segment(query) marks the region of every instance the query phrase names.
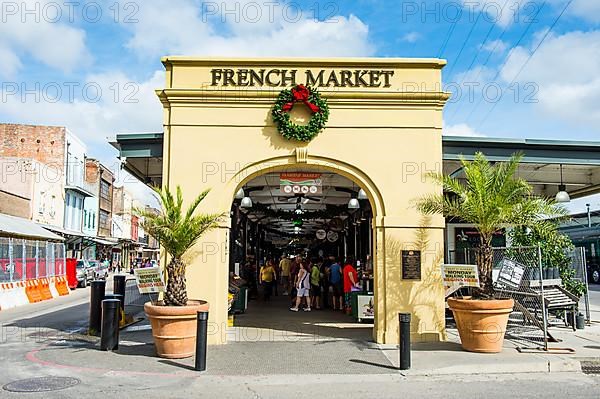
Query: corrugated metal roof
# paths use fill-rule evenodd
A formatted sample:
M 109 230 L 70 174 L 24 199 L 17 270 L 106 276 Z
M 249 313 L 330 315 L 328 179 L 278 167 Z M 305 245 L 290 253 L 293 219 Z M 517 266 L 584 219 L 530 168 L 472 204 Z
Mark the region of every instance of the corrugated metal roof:
M 0 214 L 0 236 L 10 237 L 29 238 L 42 239 L 56 241 L 63 241 L 64 239 L 60 236 L 53 233 L 45 229 L 33 222 L 29 220 L 4 214 Z

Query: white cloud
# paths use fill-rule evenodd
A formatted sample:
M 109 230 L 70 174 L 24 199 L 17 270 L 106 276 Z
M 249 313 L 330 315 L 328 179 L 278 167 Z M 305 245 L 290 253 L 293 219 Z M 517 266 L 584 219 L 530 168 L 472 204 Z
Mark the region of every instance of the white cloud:
M 406 33 L 406 34 L 402 36 L 401 40 L 405 42 L 412 43 L 414 43 L 418 41 L 422 38 L 422 34 L 418 32 L 414 31 L 412 32 Z
M 470 126 L 464 123 L 452 125 L 444 125 L 443 130 L 443 135 L 448 136 L 454 136 L 475 137 L 484 137 L 485 135 L 477 131 Z
M 348 17 L 334 16 L 326 21 L 318 20 L 309 11 L 299 15 L 297 9 L 289 10 L 284 3 L 265 3 L 245 1 L 228 3 L 228 13 L 222 3 L 210 3 L 219 8 L 214 14 L 206 12 L 206 3 L 201 3 L 191 0 L 179 1 L 177 7 L 166 6 L 169 2 L 163 0 L 140 3 L 139 22 L 125 26 L 132 30 L 133 36 L 126 45 L 142 57 L 156 57 L 170 54 L 236 56 L 366 56 L 374 54 L 374 49 L 368 41 L 368 27 L 358 18 L 352 15 Z M 247 4 L 260 5 L 260 19 L 256 18 L 257 13 L 245 8 Z M 264 4 L 271 4 L 270 9 Z
M 68 18 L 56 18 L 44 11 L 46 3 L 59 4 L 48 0 L 29 0 L 21 2 L 14 2 L 9 6 L 14 7 L 7 9 L 8 5 L 3 6 L 2 23 L 0 23 L 0 52 L 3 62 L 8 59 L 9 69 L 0 68 L 0 76 L 7 78 L 13 77 L 22 66 L 20 57 L 27 54 L 48 66 L 68 73 L 79 66 L 85 66 L 89 64 L 91 57 L 86 47 L 85 42 L 86 35 L 84 30 L 68 25 Z M 25 13 L 25 10 L 31 10 L 30 14 Z
M 156 131 L 162 129 L 162 107 L 153 90 L 164 85 L 164 72 L 158 70 L 146 81 L 139 83 L 119 72 L 91 75 L 80 85 L 74 88 L 75 98 L 70 98 L 69 90 L 65 86 L 61 86 L 61 97 L 56 95 L 57 91 L 42 89 L 37 97 L 31 94 L 24 95 L 3 93 L 3 114 L 10 118 L 36 124 L 45 124 L 66 126 L 89 145 L 94 145 L 106 142 L 106 137 L 113 135 L 117 132 Z
M 596 106 L 600 101 L 600 78 L 597 73 L 600 68 L 600 31 L 581 32 L 577 31 L 558 36 L 550 34 L 516 79 L 522 85 L 534 83 L 539 90 L 536 96 L 539 102 L 539 107 L 550 117 L 555 117 L 579 124 L 592 126 L 596 131 L 600 120 L 600 109 Z M 505 81 L 510 82 L 516 77 L 529 56 L 531 49 L 520 47 L 515 49 L 502 71 L 501 76 Z
M 487 43 L 483 46 L 482 47 L 483 50 L 494 53 L 495 54 L 501 54 L 505 52 L 508 47 L 508 43 L 501 40 L 495 40 Z
M 573 0 L 567 9 L 566 14 L 578 17 L 585 20 L 597 23 L 600 22 L 600 2 L 596 0 Z M 558 9 L 562 10 L 568 2 L 570 0 L 550 0 L 556 7 Z
M 475 84 L 484 85 L 488 83 L 495 76 L 495 72 L 492 68 L 485 66 L 476 66 L 471 69 L 465 72 L 460 73 L 456 74 L 455 81 L 457 82 L 461 82 L 467 86 Z

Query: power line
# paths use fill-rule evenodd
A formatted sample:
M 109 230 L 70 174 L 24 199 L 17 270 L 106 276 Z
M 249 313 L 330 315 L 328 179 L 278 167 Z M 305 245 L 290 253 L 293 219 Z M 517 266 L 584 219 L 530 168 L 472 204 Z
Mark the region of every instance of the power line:
M 546 0 L 542 5 L 537 11 L 535 15 L 529 22 L 526 28 L 517 42 L 511 49 L 503 65 L 499 69 L 494 77 L 490 82 L 495 82 L 498 77 L 512 55 L 516 46 L 517 48 L 527 33 L 546 3 Z M 471 111 L 465 120 L 468 122 L 475 112 L 483 102 L 483 95 L 476 105 Z M 491 56 L 492 52 L 491 52 L 484 65 L 485 67 Z M 477 81 L 477 79 L 474 80 Z
M 453 71 L 457 64 L 467 43 L 472 35 L 473 32 L 482 14 L 483 10 L 483 8 L 482 8 L 479 13 L 476 20 L 470 30 L 468 34 L 466 39 L 464 40 L 460 50 L 458 54 L 453 63 L 449 73 L 448 72 L 448 76 L 451 76 Z
M 514 51 L 520 44 L 528 32 L 532 25 L 535 21 L 541 11 L 544 7 L 548 1 L 544 1 L 536 13 L 528 24 L 526 28 L 520 37 L 517 42 L 511 49 L 508 54 L 506 59 L 502 65 L 499 69 L 492 81 L 496 80 L 504 69 L 508 62 Z
M 482 43 L 479 47 L 475 56 L 472 60 L 467 70 L 463 75 L 463 77 L 458 87 L 462 87 L 466 78 L 473 67 L 480 54 L 496 25 L 495 23 L 492 23 Z M 457 106 L 454 112 L 451 116 L 452 119 L 458 112 L 461 109 L 464 102 L 460 102 Z M 501 10 L 501 14 L 503 13 L 505 8 L 509 1 L 510 0 L 506 0 Z
M 445 40 L 442 45 L 442 46 L 439 51 L 438 54 L 437 58 L 441 58 L 441 56 L 445 50 L 448 43 L 457 25 L 458 21 L 457 19 L 455 22 L 453 22 L 450 28 Z
M 550 28 L 546 32 L 536 47 L 531 53 L 525 62 L 514 77 L 508 86 L 509 87 L 516 81 L 529 62 L 544 42 L 568 8 L 573 1 L 574 0 L 569 0 L 561 12 L 554 21 Z M 493 111 L 497 105 L 500 100 L 496 101 L 490 109 L 479 124 L 478 127 L 479 129 L 484 124 L 489 116 Z

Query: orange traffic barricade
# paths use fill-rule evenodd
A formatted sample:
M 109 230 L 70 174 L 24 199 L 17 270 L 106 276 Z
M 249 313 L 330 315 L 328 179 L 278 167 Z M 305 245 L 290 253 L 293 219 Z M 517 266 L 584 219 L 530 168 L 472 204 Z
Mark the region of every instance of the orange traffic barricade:
M 42 296 L 42 300 L 45 300 L 52 299 L 52 294 L 50 290 L 48 278 L 43 278 L 38 280 L 40 285 L 40 292 Z
M 38 284 L 33 280 L 28 280 L 27 283 L 26 290 L 26 294 L 30 303 L 33 303 L 42 301 L 42 297 Z
M 69 290 L 67 286 L 67 282 L 64 276 L 60 276 L 55 278 L 55 287 L 60 296 L 68 295 L 69 294 Z

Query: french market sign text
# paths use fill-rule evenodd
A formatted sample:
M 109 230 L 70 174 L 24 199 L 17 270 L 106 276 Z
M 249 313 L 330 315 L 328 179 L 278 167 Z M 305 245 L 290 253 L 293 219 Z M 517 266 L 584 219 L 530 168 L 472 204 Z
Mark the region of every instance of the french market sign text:
M 391 70 L 322 70 L 318 71 L 306 70 L 302 73 L 295 69 L 211 69 L 212 86 L 257 87 L 263 86 L 276 87 L 292 87 L 298 84 L 314 87 L 368 87 L 375 88 L 382 87 L 386 88 L 391 87 L 390 79 L 395 73 Z

